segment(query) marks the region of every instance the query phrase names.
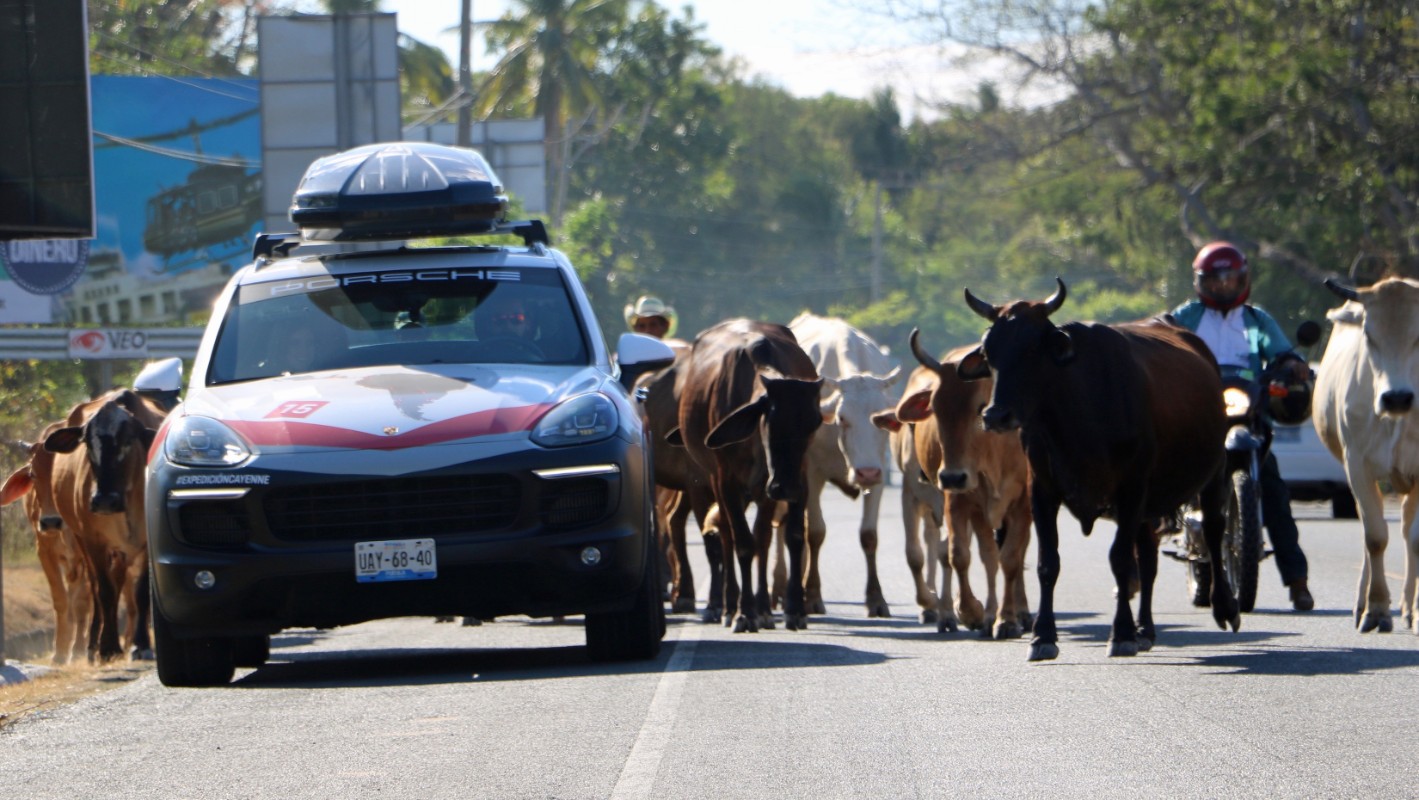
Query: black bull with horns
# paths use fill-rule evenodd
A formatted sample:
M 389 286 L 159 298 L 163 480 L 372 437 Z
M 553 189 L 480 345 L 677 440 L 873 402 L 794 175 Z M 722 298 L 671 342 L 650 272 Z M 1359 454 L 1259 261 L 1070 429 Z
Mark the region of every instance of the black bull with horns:
M 1130 656 L 1151 648 L 1156 635 L 1151 609 L 1153 584 L 1157 571 L 1156 522 L 1197 498 L 1202 506 L 1204 535 L 1211 557 L 1213 616 L 1220 628 L 1238 630 L 1241 616 L 1220 559 L 1228 493 L 1224 444 L 1227 427 L 1218 367 L 1206 344 L 1192 333 L 1161 318 L 1114 325 L 1078 322 L 1055 326 L 1049 318 L 1065 301 L 1066 285 L 1057 278 L 1058 290 L 1044 301 L 1015 301 L 997 307 L 964 292 L 969 308 L 991 323 L 979 347 L 961 359 L 957 374 L 968 380 L 994 375 L 993 393 L 981 416 L 988 431 L 1019 430 L 1032 471 L 1031 502 L 1039 545 L 1040 600 L 1029 660 L 1051 660 L 1059 654 L 1053 595 L 1060 570 L 1057 517 L 1061 503 L 1080 521 L 1087 536 L 1098 517 L 1110 516 L 1119 523 L 1109 558 L 1117 589 L 1117 605 L 1110 636 L 1109 656 Z M 1133 576 L 1139 577 L 1139 614 L 1136 626 L 1129 603 Z

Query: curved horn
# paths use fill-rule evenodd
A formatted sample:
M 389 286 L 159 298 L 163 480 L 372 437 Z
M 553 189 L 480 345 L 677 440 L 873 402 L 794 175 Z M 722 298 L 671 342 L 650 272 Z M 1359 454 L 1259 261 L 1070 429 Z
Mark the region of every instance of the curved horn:
M 975 313 L 990 322 L 995 322 L 999 313 L 996 307 L 977 298 L 972 294 L 968 288 L 964 288 L 964 295 L 968 305 Z
M 909 335 L 909 343 L 912 353 L 921 364 L 935 372 L 941 372 L 941 365 L 939 361 L 920 346 L 919 341 L 919 329 L 914 328 Z
M 1049 297 L 1044 302 L 1046 313 L 1046 317 L 1059 309 L 1063 303 L 1067 295 L 1066 287 L 1063 281 L 1057 275 L 1056 279 L 1057 285 L 1057 290 Z
M 1344 300 L 1357 301 L 1360 299 L 1358 293 L 1355 289 L 1343 286 L 1333 278 L 1326 278 L 1323 284 L 1333 293 Z

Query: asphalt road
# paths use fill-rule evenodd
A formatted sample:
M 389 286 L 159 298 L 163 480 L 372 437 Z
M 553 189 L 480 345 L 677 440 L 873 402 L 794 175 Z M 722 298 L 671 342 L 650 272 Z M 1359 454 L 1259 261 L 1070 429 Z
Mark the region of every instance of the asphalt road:
M 147 678 L 0 731 L 0 788 L 22 798 L 350 798 L 587 798 L 1220 797 L 1414 797 L 1411 763 L 1419 705 L 1419 638 L 1407 632 L 1359 635 L 1351 611 L 1360 558 L 1359 523 L 1329 521 L 1322 505 L 1297 506 L 1317 610 L 1295 614 L 1268 559 L 1257 609 L 1236 633 L 1218 631 L 1207 612 L 1187 604 L 1183 565 L 1164 559 L 1158 582 L 1159 642 L 1135 658 L 1107 658 L 1106 642 L 1113 605 L 1106 555 L 1113 527 L 1105 521 L 1086 539 L 1067 515 L 1060 518 L 1063 570 L 1057 598 L 1062 653 L 1056 662 L 1026 663 L 1027 639 L 999 642 L 919 625 L 904 560 L 897 491 L 886 490 L 879 563 L 893 619 L 865 619 L 861 599 L 865 575 L 856 535 L 858 506 L 832 496 L 824 584 L 830 608 L 805 631 L 740 634 L 675 615 L 659 660 L 630 666 L 593 665 L 585 657 L 580 623 L 505 619 L 476 628 L 405 618 L 329 631 L 290 631 L 274 640 L 273 662 L 219 689 L 168 689 Z M 1392 592 L 1399 598 L 1403 548 L 1396 536 L 1388 561 Z M 1037 601 L 1031 546 L 1029 594 Z

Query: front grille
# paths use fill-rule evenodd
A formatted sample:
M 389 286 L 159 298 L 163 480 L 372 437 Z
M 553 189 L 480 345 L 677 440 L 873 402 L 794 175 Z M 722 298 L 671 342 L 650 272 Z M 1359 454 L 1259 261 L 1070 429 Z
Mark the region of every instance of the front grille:
M 543 486 L 540 507 L 542 524 L 547 528 L 556 529 L 576 527 L 596 522 L 603 518 L 609 512 L 609 482 L 602 478 L 584 478 L 549 481 Z
M 520 503 L 519 482 L 507 475 L 486 475 L 367 480 L 274 489 L 265 496 L 265 514 L 270 530 L 277 539 L 292 541 L 366 540 L 493 531 L 512 525 Z
M 196 501 L 183 504 L 179 511 L 182 539 L 195 546 L 216 547 L 236 547 L 247 543 L 250 534 L 245 505 L 242 501 Z

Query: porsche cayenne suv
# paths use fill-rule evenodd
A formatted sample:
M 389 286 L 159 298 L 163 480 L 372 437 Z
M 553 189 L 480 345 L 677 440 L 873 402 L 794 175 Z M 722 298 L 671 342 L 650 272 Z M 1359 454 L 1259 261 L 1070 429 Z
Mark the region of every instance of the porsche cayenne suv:
M 359 148 L 315 161 L 299 185 L 290 214 L 301 236 L 259 236 L 252 263 L 234 274 L 216 302 L 181 403 L 169 416 L 150 455 L 146 497 L 158 675 L 166 685 L 224 685 L 239 667 L 259 666 L 270 657 L 270 635 L 291 627 L 331 627 L 400 616 L 585 616 L 586 646 L 598 661 L 656 657 L 665 628 L 653 549 L 648 435 L 626 389 L 628 373 L 667 365 L 674 355 L 661 341 L 633 334 L 622 335 L 615 356 L 609 351 L 575 270 L 537 222 L 508 222 L 498 179 L 475 151 L 416 143 L 389 143 Z M 458 246 L 409 247 L 409 239 L 465 234 L 503 235 Z

